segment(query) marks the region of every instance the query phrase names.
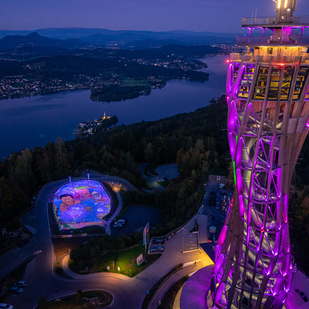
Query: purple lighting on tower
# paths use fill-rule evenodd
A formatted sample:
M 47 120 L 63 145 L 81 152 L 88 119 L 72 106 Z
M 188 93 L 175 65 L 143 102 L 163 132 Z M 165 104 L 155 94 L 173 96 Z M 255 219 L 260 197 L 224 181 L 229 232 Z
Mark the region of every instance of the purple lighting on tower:
M 292 176 L 299 153 L 308 132 L 309 122 L 309 55 L 307 51 L 309 43 L 303 35 L 303 29 L 309 26 L 309 19 L 293 18 L 297 1 L 289 0 L 282 1 L 277 0 L 277 14 L 275 18 L 242 18 L 242 25 L 249 30 L 249 36 L 239 38 L 238 43 L 247 47 L 247 52 L 243 55 L 232 53 L 229 62 L 226 87 L 229 109 L 227 123 L 228 139 L 236 178 L 234 196 L 216 247 L 216 262 L 212 276 L 211 289 L 206 302 L 220 308 L 285 309 L 285 303 L 291 284 L 293 267 L 290 246 L 288 219 L 288 200 Z M 261 37 L 251 36 L 253 28 L 261 32 Z M 274 32 L 271 37 L 265 38 L 265 29 Z

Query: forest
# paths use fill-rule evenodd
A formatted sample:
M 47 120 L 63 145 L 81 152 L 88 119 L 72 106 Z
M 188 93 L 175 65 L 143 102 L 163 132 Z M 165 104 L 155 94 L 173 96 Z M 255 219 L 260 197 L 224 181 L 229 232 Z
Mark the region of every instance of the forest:
M 6 227 L 7 223 L 31 207 L 31 199 L 45 183 L 70 176 L 79 176 L 83 169 L 94 169 L 104 174 L 117 175 L 126 179 L 139 189 L 146 187 L 146 181 L 142 178 L 139 163 L 148 162 L 153 166 L 175 162 L 177 163 L 180 175 L 177 179 L 168 182 L 165 192 L 152 194 L 140 194 L 129 192 L 123 193 L 124 204 L 146 204 L 159 208 L 163 224 L 157 227 L 155 234 L 164 234 L 180 225 L 192 216 L 199 207 L 204 192 L 201 185 L 206 181 L 209 171 L 214 167 L 219 167 L 230 171 L 230 176 L 232 180 L 232 170 L 230 166 L 230 157 L 226 133 L 227 104 L 224 97 L 217 103 L 198 109 L 194 112 L 177 115 L 157 121 L 141 122 L 126 126 L 116 126 L 112 129 L 99 132 L 84 138 L 64 142 L 59 138 L 54 142 L 49 143 L 43 147 L 36 147 L 32 150 L 26 149 L 19 153 L 15 152 L 8 158 L 0 163 L 0 227 Z M 309 253 L 309 179 L 308 175 L 309 165 L 309 139 L 307 138 L 303 147 L 301 163 L 297 166 L 293 179 L 293 185 L 290 197 L 290 217 L 292 252 L 295 257 L 303 260 Z M 306 271 L 309 263 L 304 262 L 301 266 Z
M 148 161 L 154 166 L 167 163 L 177 162 L 181 176 L 177 181 L 181 185 L 170 184 L 169 195 L 176 197 L 178 188 L 182 188 L 180 196 L 182 204 L 186 204 L 187 198 L 193 199 L 192 195 L 202 178 L 206 179 L 207 172 L 214 166 L 228 167 L 229 163 L 227 159 L 228 147 L 225 133 L 222 129 L 226 120 L 226 105 L 224 101 L 199 109 L 191 113 L 178 115 L 157 121 L 136 123 L 128 126 L 116 126 L 110 130 L 104 130 L 88 137 L 63 142 L 60 138 L 42 147 L 36 147 L 31 150 L 25 149 L 21 152 L 15 152 L 0 164 L 1 203 L 0 222 L 4 225 L 31 206 L 31 199 L 45 183 L 70 176 L 79 176 L 84 168 L 94 169 L 106 174 L 118 175 L 130 181 L 134 186 L 141 188 L 146 186 L 145 180 L 141 176 L 139 164 Z

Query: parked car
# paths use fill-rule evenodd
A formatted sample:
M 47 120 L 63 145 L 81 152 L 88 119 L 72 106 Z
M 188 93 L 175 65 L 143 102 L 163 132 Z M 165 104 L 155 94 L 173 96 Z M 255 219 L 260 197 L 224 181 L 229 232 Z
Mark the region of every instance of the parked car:
M 164 242 L 165 241 L 156 240 L 152 240 L 152 244 L 163 244 Z
M 19 281 L 15 283 L 14 286 L 17 287 L 26 287 L 27 286 L 27 282 L 25 281 Z
M 7 309 L 13 309 L 13 306 L 9 304 L 5 303 L 0 303 L 0 309 L 4 308 Z
M 152 240 L 152 244 L 164 244 L 165 240 L 165 238 L 153 238 Z
M 126 220 L 124 219 L 120 219 L 115 222 L 116 223 L 125 224 L 126 222 Z
M 122 227 L 122 224 L 118 223 L 115 223 L 114 225 L 115 229 L 117 227 Z
M 12 287 L 11 287 L 10 291 L 13 293 L 22 293 L 23 292 L 23 288 L 14 286 Z
M 163 252 L 164 251 L 164 247 L 162 246 L 156 246 L 158 252 Z
M 155 247 L 151 247 L 150 250 L 152 252 L 163 252 L 164 251 L 164 247 L 162 246 L 153 246 Z

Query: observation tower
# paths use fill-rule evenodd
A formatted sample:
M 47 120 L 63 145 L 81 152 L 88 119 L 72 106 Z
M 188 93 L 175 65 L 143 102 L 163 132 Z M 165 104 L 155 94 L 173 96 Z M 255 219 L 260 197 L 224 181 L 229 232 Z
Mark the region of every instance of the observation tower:
M 309 103 L 309 56 L 307 52 L 309 45 L 309 38 L 304 36 L 304 30 L 309 27 L 309 17 L 293 17 L 298 0 L 276 0 L 276 17 L 252 18 L 242 18 L 242 27 L 249 29 L 249 35 L 237 38 L 239 46 L 247 46 L 247 52 L 243 55 L 232 53 L 230 57 L 227 79 L 228 125 L 228 137 L 234 172 L 235 188 L 233 199 L 216 247 L 216 261 L 211 280 L 211 286 L 207 301 L 209 308 L 250 308 L 277 309 L 287 307 L 286 302 L 292 279 L 292 264 L 288 220 L 288 209 L 290 186 L 295 165 L 308 131 Z

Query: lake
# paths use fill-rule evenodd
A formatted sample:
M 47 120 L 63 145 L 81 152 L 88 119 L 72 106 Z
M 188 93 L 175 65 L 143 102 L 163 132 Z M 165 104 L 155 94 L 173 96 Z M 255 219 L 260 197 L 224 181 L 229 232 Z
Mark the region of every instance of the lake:
M 130 100 L 108 103 L 90 101 L 90 90 L 69 91 L 48 95 L 17 99 L 0 100 L 0 136 L 1 142 L 0 157 L 10 155 L 14 150 L 18 151 L 26 147 L 31 149 L 35 146 L 43 146 L 50 141 L 55 141 L 58 136 L 66 140 L 74 138 L 73 131 L 80 122 L 100 118 L 105 113 L 110 116 L 116 115 L 119 121 L 117 125 L 126 124 L 131 124 L 136 122 L 156 120 L 181 113 L 190 112 L 207 105 L 212 98 L 216 98 L 225 92 L 225 84 L 227 68 L 226 60 L 228 56 L 218 56 L 199 59 L 209 66 L 204 70 L 210 74 L 209 80 L 204 83 L 181 80 L 170 80 L 163 89 L 154 89 L 149 96 L 143 96 Z

